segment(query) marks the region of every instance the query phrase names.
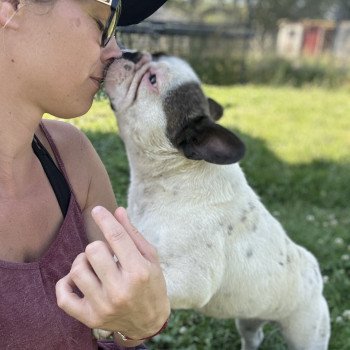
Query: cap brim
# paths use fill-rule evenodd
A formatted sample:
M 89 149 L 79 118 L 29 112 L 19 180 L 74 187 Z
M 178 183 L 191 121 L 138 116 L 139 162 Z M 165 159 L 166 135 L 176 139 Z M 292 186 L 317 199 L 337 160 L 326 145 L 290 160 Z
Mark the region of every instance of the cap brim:
M 150 16 L 164 4 L 168 0 L 123 0 L 122 3 L 121 15 L 118 22 L 118 26 L 126 26 L 139 23 Z

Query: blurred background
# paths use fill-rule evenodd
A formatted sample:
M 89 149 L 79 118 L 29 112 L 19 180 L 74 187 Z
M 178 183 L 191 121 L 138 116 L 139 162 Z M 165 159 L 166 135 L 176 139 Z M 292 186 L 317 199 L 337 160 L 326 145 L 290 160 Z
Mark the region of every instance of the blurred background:
M 120 40 L 125 46 L 154 51 L 162 51 L 183 56 L 196 66 L 198 72 L 204 82 L 218 84 L 245 83 L 271 83 L 276 84 L 287 83 L 299 86 L 308 83 L 326 84 L 332 86 L 344 83 L 348 80 L 347 70 L 350 54 L 350 0 L 174 0 L 170 0 L 154 15 L 140 25 L 120 29 Z

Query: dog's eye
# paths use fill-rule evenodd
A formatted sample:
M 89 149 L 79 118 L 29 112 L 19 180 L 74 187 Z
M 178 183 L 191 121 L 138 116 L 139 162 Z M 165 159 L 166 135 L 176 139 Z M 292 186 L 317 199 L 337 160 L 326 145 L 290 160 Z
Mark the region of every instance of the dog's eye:
M 149 80 L 150 81 L 152 85 L 154 85 L 158 82 L 157 81 L 156 75 L 152 74 L 154 75 L 150 75 Z

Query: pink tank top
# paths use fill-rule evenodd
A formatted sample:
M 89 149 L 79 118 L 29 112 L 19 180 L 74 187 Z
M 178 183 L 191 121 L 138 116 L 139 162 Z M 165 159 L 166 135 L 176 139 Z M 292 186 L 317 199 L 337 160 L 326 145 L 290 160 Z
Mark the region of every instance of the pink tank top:
M 93 338 L 91 330 L 80 322 L 69 316 L 57 306 L 55 292 L 55 285 L 57 281 L 68 273 L 75 258 L 78 254 L 84 251 L 88 242 L 84 227 L 82 213 L 72 190 L 67 213 L 55 238 L 45 253 L 36 261 L 29 263 L 21 263 L 0 261 L 0 350 L 73 350 L 120 349 L 111 341 L 98 342 Z M 54 153 L 61 171 L 69 183 L 62 160 L 52 139 L 45 127 L 41 126 Z M 25 235 L 25 227 L 22 231 Z M 141 345 L 138 349 L 144 349 Z

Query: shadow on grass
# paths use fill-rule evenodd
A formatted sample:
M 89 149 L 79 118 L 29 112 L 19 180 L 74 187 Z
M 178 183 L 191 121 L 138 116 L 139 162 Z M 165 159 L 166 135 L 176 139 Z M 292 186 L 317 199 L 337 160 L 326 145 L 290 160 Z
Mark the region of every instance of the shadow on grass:
M 262 198 L 264 202 L 270 203 L 289 204 L 294 201 L 303 202 L 323 208 L 348 207 L 350 196 L 350 163 L 336 163 L 325 160 L 316 160 L 310 163 L 294 165 L 281 161 L 266 145 L 264 140 L 240 133 L 247 147 L 247 153 L 241 164 L 251 185 Z M 87 132 L 87 135 L 92 142 L 104 162 L 109 173 L 116 192 L 122 194 L 121 200 L 125 203 L 125 195 L 128 182 L 128 170 L 127 159 L 122 141 L 118 135 L 113 133 L 97 133 Z
M 340 257 L 349 253 L 349 237 L 350 163 L 339 163 L 322 160 L 316 160 L 310 163 L 292 165 L 282 161 L 268 148 L 264 140 L 251 137 L 246 134 L 238 133 L 247 145 L 247 154 L 241 163 L 250 184 L 257 192 L 266 206 L 281 222 L 293 240 L 311 250 L 319 260 L 323 274 L 328 276 L 330 282 L 325 285 L 325 295 L 328 300 L 333 320 L 346 309 L 350 309 L 348 294 L 350 287 L 350 262 Z M 215 320 L 204 317 L 194 312 L 178 311 L 173 313 L 168 330 L 148 343 L 151 349 L 217 349 L 226 350 L 239 349 L 240 342 L 232 320 Z M 110 176 L 119 204 L 125 206 L 129 174 L 126 154 L 123 144 L 119 136 L 113 133 L 97 133 L 87 132 L 87 136 L 91 140 L 102 159 Z M 350 329 L 342 322 L 332 324 L 332 335 L 330 349 L 342 350 L 349 349 Z M 286 349 L 284 344 L 275 328 L 268 326 L 262 350 L 273 350 Z M 337 236 L 345 243 L 336 245 L 334 241 Z

